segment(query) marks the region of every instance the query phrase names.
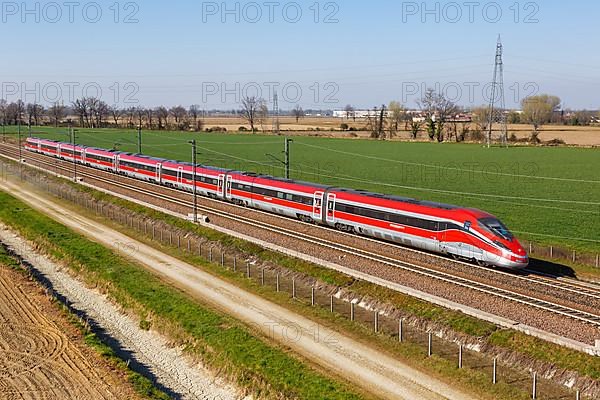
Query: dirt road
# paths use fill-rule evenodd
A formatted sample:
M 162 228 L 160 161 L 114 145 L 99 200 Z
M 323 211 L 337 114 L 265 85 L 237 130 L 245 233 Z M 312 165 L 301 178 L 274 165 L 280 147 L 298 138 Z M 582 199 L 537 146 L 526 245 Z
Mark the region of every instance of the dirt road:
M 157 274 L 161 275 L 202 300 L 247 323 L 255 326 L 273 339 L 290 348 L 325 368 L 345 377 L 350 381 L 383 398 L 414 400 L 439 400 L 444 399 L 465 400 L 474 398 L 399 362 L 392 358 L 363 344 L 296 314 L 286 309 L 236 287 L 177 259 L 166 255 L 146 245 L 85 217 L 73 213 L 44 196 L 10 182 L 1 182 L 0 187 L 35 208 L 42 211 L 59 222 L 108 247 L 126 243 L 137 249 L 129 256 Z
M 131 388 L 127 388 L 117 375 L 95 355 L 85 353 L 64 333 L 75 328 L 69 328 L 66 320 L 37 286 L 18 273 L 0 265 L 0 398 L 5 399 L 120 399 L 124 394 L 130 398 L 134 396 Z M 42 311 L 42 307 L 46 308 L 47 313 Z M 87 348 L 87 353 L 94 352 Z

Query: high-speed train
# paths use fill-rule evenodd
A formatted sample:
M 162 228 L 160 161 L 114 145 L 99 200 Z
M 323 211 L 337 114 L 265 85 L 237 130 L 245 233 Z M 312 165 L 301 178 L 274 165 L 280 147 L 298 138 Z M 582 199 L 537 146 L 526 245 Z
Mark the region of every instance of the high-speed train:
M 196 192 L 200 195 L 274 213 L 312 223 L 329 226 L 345 232 L 354 233 L 475 262 L 479 264 L 514 269 L 524 269 L 529 263 L 528 254 L 507 227 L 497 217 L 480 210 L 365 191 L 341 188 L 201 165 L 72 144 L 37 138 L 28 138 L 24 147 L 30 151 L 78 163 L 111 172 L 193 193 L 194 174 L 196 174 Z

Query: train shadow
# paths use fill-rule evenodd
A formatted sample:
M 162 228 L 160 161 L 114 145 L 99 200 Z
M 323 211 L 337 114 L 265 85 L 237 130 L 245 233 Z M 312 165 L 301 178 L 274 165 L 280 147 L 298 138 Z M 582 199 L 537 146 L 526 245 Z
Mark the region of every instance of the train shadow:
M 565 265 L 550 261 L 532 258 L 528 267 L 526 271 L 522 272 L 525 274 L 532 275 L 545 275 L 543 276 L 551 275 L 558 278 L 563 277 L 573 278 L 577 278 L 576 272 L 570 267 Z

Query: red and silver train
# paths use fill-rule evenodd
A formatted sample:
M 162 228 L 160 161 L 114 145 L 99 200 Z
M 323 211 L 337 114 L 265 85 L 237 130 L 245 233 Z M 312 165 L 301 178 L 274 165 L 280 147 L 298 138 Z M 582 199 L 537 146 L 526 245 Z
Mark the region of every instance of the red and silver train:
M 171 187 L 188 192 L 193 192 L 193 174 L 196 173 L 196 192 L 201 195 L 298 219 L 307 222 L 330 226 L 342 231 L 359 234 L 475 262 L 479 264 L 514 269 L 526 268 L 529 261 L 527 253 L 519 242 L 499 219 L 480 210 L 363 191 L 346 189 L 200 165 L 96 148 L 82 146 L 36 138 L 29 138 L 24 146 L 27 150 L 79 163 L 92 167 Z

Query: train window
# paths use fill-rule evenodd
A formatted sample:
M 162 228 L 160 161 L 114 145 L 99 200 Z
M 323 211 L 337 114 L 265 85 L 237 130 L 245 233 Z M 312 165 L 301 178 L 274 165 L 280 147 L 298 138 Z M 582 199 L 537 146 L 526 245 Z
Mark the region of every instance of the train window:
M 282 199 L 286 198 L 285 197 L 285 194 L 282 192 L 277 192 L 277 198 Z
M 295 200 L 294 199 L 294 195 L 290 194 L 286 194 L 286 200 L 291 201 Z
M 490 232 L 500 238 L 507 240 L 511 240 L 515 237 L 502 222 L 497 219 L 493 218 L 483 218 L 478 221 L 479 226 Z

